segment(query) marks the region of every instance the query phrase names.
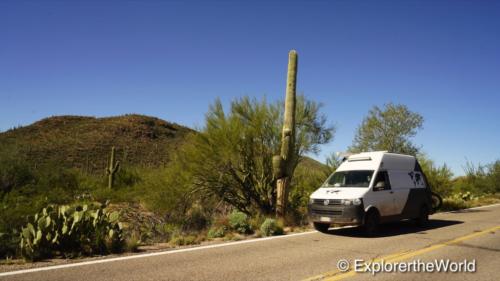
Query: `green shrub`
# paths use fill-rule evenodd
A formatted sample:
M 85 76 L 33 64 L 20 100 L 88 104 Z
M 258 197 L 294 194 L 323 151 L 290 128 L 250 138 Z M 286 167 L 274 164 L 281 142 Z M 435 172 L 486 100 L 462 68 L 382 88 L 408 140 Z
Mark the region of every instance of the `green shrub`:
M 266 217 L 262 215 L 258 215 L 251 217 L 249 221 L 250 225 L 252 229 L 259 229 L 263 222 L 265 221 Z
M 107 212 L 106 208 L 107 204 L 92 205 L 62 206 L 57 207 L 53 206 L 49 206 L 33 216 L 22 230 L 20 236 L 21 240 L 20 245 L 21 255 L 28 260 L 37 260 L 50 257 L 59 254 L 65 257 L 73 257 L 82 255 L 105 254 L 112 252 L 118 252 L 122 251 L 124 245 L 124 241 L 121 224 L 118 221 L 120 215 L 116 212 Z
M 439 166 L 433 161 L 424 155 L 419 155 L 418 160 L 425 175 L 428 183 L 432 189 L 432 191 L 438 194 L 443 197 L 451 195 L 453 191 L 452 182 L 453 174 L 450 168 L 445 164 Z
M 209 230 L 207 235 L 209 239 L 216 238 L 220 238 L 225 236 L 227 231 L 227 228 L 224 226 L 212 226 Z
M 132 235 L 128 237 L 127 237 L 125 241 L 125 250 L 128 252 L 138 252 L 138 249 L 142 242 L 141 241 L 137 236 L 138 235 Z
M 222 239 L 225 241 L 239 241 L 244 240 L 245 236 L 237 233 L 229 233 Z
M 191 207 L 184 216 L 184 218 L 182 221 L 182 227 L 183 231 L 188 232 L 194 231 L 198 232 L 202 230 L 207 228 L 210 222 L 210 219 L 208 215 L 203 208 L 203 207 L 194 205 L 196 206 Z
M 284 233 L 283 228 L 280 223 L 278 223 L 275 219 L 269 218 L 267 218 L 262 224 L 260 228 L 261 234 L 264 236 L 268 236 L 281 235 Z
M 138 171 L 133 169 L 127 168 L 122 167 L 117 173 L 116 178 L 116 187 L 129 187 L 134 185 L 140 182 L 141 178 Z
M 181 236 L 176 236 L 171 239 L 170 243 L 173 245 L 180 246 L 189 245 L 193 245 L 198 244 L 201 242 L 196 236 L 192 235 L 179 235 Z
M 250 225 L 248 216 L 244 213 L 239 211 L 233 211 L 229 216 L 229 224 L 232 230 L 242 234 L 247 234 L 251 232 L 252 230 Z
M 441 210 L 446 211 L 450 211 L 463 209 L 471 207 L 471 206 L 470 202 L 457 197 L 448 197 L 443 199 L 443 203 L 441 207 Z
M 0 197 L 4 194 L 22 187 L 32 182 L 36 179 L 31 166 L 26 161 L 26 156 L 19 152 L 19 148 L 14 144 L 9 144 L 6 142 L 2 142 L 0 149 Z
M 155 212 L 168 214 L 169 218 L 181 221 L 185 217 L 186 199 L 187 188 L 188 184 L 186 183 L 188 180 L 184 175 L 185 171 L 177 167 L 178 163 L 176 161 L 168 164 L 165 168 L 142 170 L 141 173 L 142 181 L 137 185 L 143 194 L 140 196 L 148 209 Z
M 465 192 L 461 192 L 454 194 L 453 194 L 452 198 L 457 199 L 459 199 L 465 201 L 469 201 L 478 199 L 478 197 L 474 195 L 469 191 Z
M 178 235 L 181 231 L 179 226 L 171 223 L 162 223 L 160 224 L 155 226 L 156 236 L 158 236 L 157 238 L 164 242 L 167 242 L 175 236 Z
M 15 233 L 11 232 L 7 233 L 0 233 L 0 259 L 15 256 L 17 248 L 17 247 L 19 243 L 18 235 L 15 235 Z
M 304 160 L 297 166 L 292 181 L 292 187 L 289 196 L 289 202 L 287 206 L 286 221 L 288 225 L 307 225 L 308 223 L 307 207 L 311 193 L 315 191 L 325 180 L 329 174 L 329 169 L 325 168 L 322 169 L 311 165 L 311 160 L 306 161 Z

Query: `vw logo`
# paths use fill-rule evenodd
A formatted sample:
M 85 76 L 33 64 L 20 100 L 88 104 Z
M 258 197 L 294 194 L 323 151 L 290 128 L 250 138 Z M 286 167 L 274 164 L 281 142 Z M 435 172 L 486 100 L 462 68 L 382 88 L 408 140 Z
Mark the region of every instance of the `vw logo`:
M 330 201 L 327 199 L 326 200 L 325 199 L 323 203 L 325 206 L 329 205 Z

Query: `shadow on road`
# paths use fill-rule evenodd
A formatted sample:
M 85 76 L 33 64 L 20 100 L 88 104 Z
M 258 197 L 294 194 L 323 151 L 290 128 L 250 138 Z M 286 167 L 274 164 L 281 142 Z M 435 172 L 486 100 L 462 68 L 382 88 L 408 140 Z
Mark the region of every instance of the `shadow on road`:
M 429 230 L 441 228 L 463 223 L 463 221 L 449 220 L 431 219 L 426 227 L 420 227 L 416 226 L 414 222 L 410 221 L 404 221 L 384 224 L 380 225 L 379 229 L 378 234 L 370 238 L 387 237 L 406 234 L 412 233 L 419 234 L 425 234 Z M 328 234 L 334 235 L 354 237 L 366 237 L 362 228 L 360 227 L 352 227 L 354 228 L 333 229 L 329 230 Z

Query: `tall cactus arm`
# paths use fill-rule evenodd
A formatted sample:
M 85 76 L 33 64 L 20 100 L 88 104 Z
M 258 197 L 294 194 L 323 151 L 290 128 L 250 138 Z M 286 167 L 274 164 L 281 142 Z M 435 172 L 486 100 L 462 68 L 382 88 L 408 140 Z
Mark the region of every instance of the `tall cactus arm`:
M 288 199 L 289 186 L 295 165 L 294 157 L 295 157 L 295 133 L 296 97 L 296 84 L 298 61 L 298 56 L 296 50 L 289 51 L 288 69 L 286 91 L 285 105 L 282 135 L 281 150 L 279 155 L 273 157 L 273 168 L 274 176 L 277 180 L 277 192 L 276 213 L 277 217 L 285 218 L 286 206 Z

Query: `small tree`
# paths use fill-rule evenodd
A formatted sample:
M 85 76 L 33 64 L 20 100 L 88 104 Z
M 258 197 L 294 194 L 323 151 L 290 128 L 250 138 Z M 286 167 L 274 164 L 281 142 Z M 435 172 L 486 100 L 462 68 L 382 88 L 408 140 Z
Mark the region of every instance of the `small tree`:
M 370 110 L 368 116 L 365 117 L 358 129 L 349 151 L 354 152 L 386 150 L 390 152 L 415 155 L 419 152 L 419 148 L 411 142 L 411 138 L 415 136 L 418 130 L 422 128 L 423 118 L 420 114 L 410 111 L 406 105 L 395 105 L 390 103 L 385 105 L 383 109 L 376 106 Z
M 343 158 L 340 154 L 333 152 L 326 158 L 326 165 L 328 168 L 328 175 L 329 175 L 335 171 L 340 165 L 342 162 L 342 158 Z
M 191 135 L 186 143 L 178 152 L 175 158 L 178 168 L 192 190 L 192 195 L 203 196 L 214 196 L 235 207 L 242 212 L 249 214 L 256 212 L 269 215 L 276 211 L 276 178 L 273 174 L 272 165 L 272 157 L 279 153 L 281 142 L 281 127 L 283 123 L 283 102 L 269 103 L 246 97 L 235 100 L 231 104 L 229 112 L 224 111 L 222 104 L 218 99 L 206 115 L 206 123 L 201 132 Z M 326 143 L 332 138 L 333 128 L 326 126 L 326 117 L 319 112 L 321 105 L 312 101 L 306 100 L 302 95 L 297 97 L 296 112 L 296 137 L 293 149 L 295 167 L 300 160 L 300 156 L 306 153 L 317 153 L 320 145 Z

